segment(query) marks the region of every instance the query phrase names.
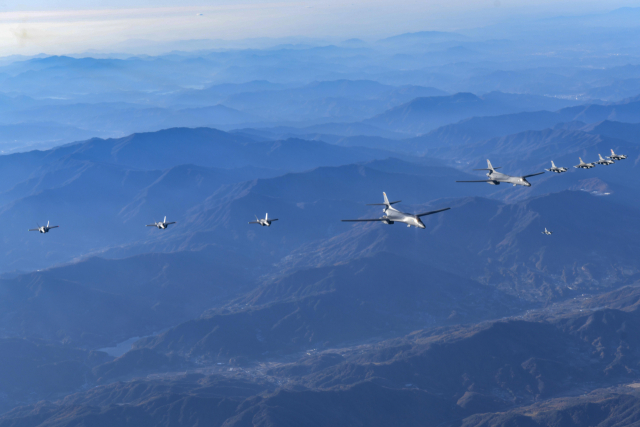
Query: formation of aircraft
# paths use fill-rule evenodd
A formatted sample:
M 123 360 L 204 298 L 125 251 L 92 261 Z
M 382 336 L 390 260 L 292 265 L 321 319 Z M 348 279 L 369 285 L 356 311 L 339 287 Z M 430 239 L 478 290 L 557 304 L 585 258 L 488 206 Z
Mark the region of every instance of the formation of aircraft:
M 566 172 L 569 170 L 565 167 L 557 167 L 552 160 L 551 163 L 552 167 L 548 169 L 545 170 L 556 173 L 561 173 Z
M 383 191 L 384 203 L 372 204 L 367 204 L 371 206 L 384 206 L 383 211 L 384 215 L 380 218 L 370 219 L 357 219 L 341 220 L 344 222 L 363 222 L 378 221 L 390 225 L 396 222 L 401 222 L 407 224 L 407 228 L 412 226 L 423 229 L 426 227 L 420 218 L 422 217 L 451 209 L 449 207 L 442 209 L 416 214 L 410 214 L 399 211 L 391 206 L 395 204 L 402 202 L 400 201 L 389 202 L 389 201 L 385 192 Z
M 248 223 L 251 224 L 258 224 L 262 226 L 266 226 L 269 227 L 273 221 L 278 221 L 278 219 L 269 219 L 268 217 L 268 213 L 266 213 L 264 219 L 259 219 L 256 214 L 256 221 L 252 221 Z
M 487 159 L 488 168 L 484 169 L 474 169 L 477 170 L 483 170 L 490 171 L 486 174 L 488 179 L 487 180 L 467 181 L 455 181 L 458 182 L 484 182 L 488 183 L 492 185 L 498 185 L 501 183 L 513 184 L 513 186 L 521 185 L 529 187 L 532 185 L 525 179 L 527 178 L 543 174 L 546 172 L 541 172 L 517 177 L 504 174 L 495 171 L 501 167 L 493 167 L 489 159 Z
M 369 204 L 383 206 L 383 216 L 379 218 L 363 219 L 355 219 L 341 220 L 344 222 L 370 222 L 375 221 L 390 225 L 399 222 L 407 224 L 407 228 L 413 226 L 424 230 L 425 226 L 420 218 L 429 215 L 445 211 L 450 209 L 449 207 L 442 209 L 416 214 L 412 214 L 401 212 L 391 206 L 395 204 L 400 203 L 400 201 L 389 202 L 386 193 L 383 191 L 384 202 L 377 204 Z M 488 171 L 486 180 L 456 181 L 465 183 L 470 182 L 484 182 L 493 185 L 498 185 L 502 183 L 512 184 L 514 186 L 520 185 L 528 187 L 532 186 L 526 179 L 546 172 L 542 172 L 521 176 L 512 176 L 495 171 L 501 167 L 493 167 L 489 159 L 487 159 L 487 169 L 474 169 L 477 170 Z M 623 160 L 628 157 L 625 155 L 616 155 L 612 148 L 611 155 L 605 159 L 599 154 L 599 161 L 592 163 L 586 163 L 579 157 L 580 163 L 573 168 L 589 169 L 595 167 L 596 164 L 607 165 L 613 164 L 615 160 Z M 269 227 L 277 218 L 269 219 L 267 212 L 264 219 L 256 217 L 256 221 L 250 221 L 249 224 L 256 224 Z M 167 222 L 166 215 L 163 221 L 145 225 L 148 227 L 155 227 L 163 230 L 176 222 Z M 50 226 L 48 221 L 46 226 L 39 226 L 34 229 L 29 229 L 29 231 L 38 231 L 43 234 L 54 228 L 58 228 L 58 226 Z M 551 161 L 551 167 L 546 171 L 557 173 L 563 173 L 569 170 L 565 167 L 557 167 L 553 161 Z M 545 228 L 542 233 L 549 236 L 553 233 Z
M 148 227 L 156 227 L 159 229 L 167 229 L 170 224 L 175 224 L 175 222 L 167 222 L 166 220 L 166 216 L 165 216 L 163 221 L 161 222 L 155 222 L 152 224 L 145 225 Z
M 38 231 L 41 233 L 48 233 L 50 229 L 57 228 L 60 226 L 49 226 L 50 222 L 48 221 L 46 226 L 39 226 L 39 224 L 38 223 L 38 228 L 34 229 L 30 229 L 27 231 Z

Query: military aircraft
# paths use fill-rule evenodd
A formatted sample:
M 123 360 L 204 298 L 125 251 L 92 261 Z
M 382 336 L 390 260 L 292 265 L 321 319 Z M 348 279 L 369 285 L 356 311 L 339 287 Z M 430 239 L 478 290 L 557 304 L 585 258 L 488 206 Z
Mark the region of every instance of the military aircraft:
M 615 163 L 614 161 L 609 159 L 605 159 L 599 154 L 598 153 L 599 159 L 596 163 L 595 161 L 596 164 L 605 165 L 610 165 Z
M 50 226 L 49 224 L 50 222 L 48 221 L 46 226 L 39 226 L 39 224 L 38 223 L 38 228 L 34 229 L 30 229 L 27 231 L 38 231 L 41 233 L 48 233 L 50 229 L 57 228 L 60 226 Z
M 367 204 L 370 206 L 384 206 L 383 211 L 384 215 L 380 218 L 374 219 L 341 220 L 344 222 L 359 222 L 378 221 L 387 224 L 393 224 L 396 222 L 406 223 L 408 228 L 412 226 L 423 229 L 426 227 L 420 218 L 429 215 L 448 210 L 451 208 L 447 208 L 416 214 L 409 214 L 401 212 L 391 206 L 391 205 L 399 203 L 400 201 L 389 202 L 386 193 L 383 191 L 384 203 L 372 204 Z
M 557 167 L 552 160 L 551 163 L 552 167 L 548 169 L 545 170 L 556 173 L 561 173 L 566 172 L 569 170 L 565 167 Z
M 584 163 L 582 159 L 579 157 L 580 162 L 581 163 L 573 167 L 576 168 L 589 169 L 595 167 L 595 164 L 593 163 Z
M 165 216 L 163 221 L 161 222 L 156 222 L 153 224 L 145 225 L 148 227 L 153 226 L 158 228 L 159 229 L 167 229 L 170 224 L 175 224 L 175 222 L 166 222 L 166 216 Z
M 542 234 L 549 235 L 553 234 L 553 232 L 552 231 L 548 231 L 545 227 L 545 229 L 542 233 Z
M 625 155 L 618 155 L 614 153 L 613 149 L 611 149 L 611 156 L 607 156 L 609 159 L 614 160 L 623 160 L 627 158 L 627 156 Z
M 488 168 L 486 169 L 473 169 L 476 170 L 485 170 L 489 171 L 487 174 L 488 180 L 468 181 L 455 181 L 458 182 L 484 182 L 488 183 L 492 185 L 498 185 L 501 183 L 509 183 L 514 185 L 512 186 L 520 185 L 530 187 L 531 185 L 526 179 L 526 178 L 543 174 L 544 172 L 537 173 L 518 177 L 511 176 L 495 171 L 501 167 L 494 168 L 491 164 L 489 160 L 487 160 Z
M 277 221 L 279 219 L 268 219 L 268 213 L 266 213 L 264 219 L 260 219 L 256 216 L 258 215 L 253 215 L 256 217 L 256 221 L 252 221 L 248 223 L 250 224 L 260 224 L 261 226 L 265 226 L 269 227 L 273 221 Z

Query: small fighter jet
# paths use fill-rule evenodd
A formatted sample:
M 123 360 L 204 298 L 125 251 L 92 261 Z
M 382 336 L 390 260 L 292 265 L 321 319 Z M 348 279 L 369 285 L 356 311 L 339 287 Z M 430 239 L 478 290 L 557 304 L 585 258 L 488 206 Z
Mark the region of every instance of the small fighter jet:
M 566 172 L 569 170 L 565 167 L 557 167 L 552 160 L 551 163 L 552 167 L 548 169 L 545 170 L 556 173 L 561 173 Z
M 361 222 L 378 221 L 387 224 L 393 224 L 396 222 L 406 223 L 408 228 L 412 226 L 423 229 L 426 227 L 420 218 L 429 215 L 448 210 L 451 208 L 447 208 L 416 214 L 409 214 L 401 212 L 391 206 L 391 205 L 399 203 L 400 201 L 389 202 L 386 193 L 383 191 L 384 203 L 376 204 L 367 204 L 370 206 L 384 206 L 383 211 L 384 215 L 380 218 L 374 219 L 341 220 L 344 222 Z
M 146 225 L 148 227 L 156 227 L 159 229 L 167 229 L 170 224 L 175 224 L 175 222 L 166 222 L 166 216 L 165 216 L 163 221 L 161 222 L 156 222 L 152 224 Z
M 542 233 L 542 234 L 549 235 L 553 234 L 553 232 L 552 231 L 548 231 L 545 227 L 545 229 Z
M 256 217 L 256 221 L 252 221 L 248 223 L 251 224 L 258 224 L 262 226 L 267 226 L 268 228 L 271 224 L 271 223 L 278 220 L 277 218 L 275 219 L 269 219 L 268 217 L 268 213 L 266 213 L 264 219 L 259 219 L 256 214 L 255 217 Z
M 613 149 L 611 149 L 611 156 L 608 156 L 606 157 L 612 160 L 623 160 L 627 158 L 627 156 L 625 155 L 618 155 L 614 153 Z
M 30 229 L 27 231 L 38 231 L 41 233 L 48 233 L 50 229 L 57 228 L 60 226 L 50 226 L 49 224 L 50 222 L 48 221 L 46 226 L 39 226 L 39 224 L 38 223 L 38 228 L 34 229 Z
M 598 153 L 599 159 L 596 163 L 595 161 L 596 164 L 605 165 L 610 165 L 615 163 L 613 160 L 609 159 L 605 159 L 599 154 Z
M 514 185 L 512 186 L 520 185 L 529 187 L 532 185 L 525 179 L 527 178 L 543 174 L 544 172 L 537 173 L 518 177 L 511 176 L 495 171 L 501 167 L 494 168 L 491 164 L 489 160 L 487 160 L 488 168 L 486 169 L 473 169 L 476 170 L 484 170 L 489 171 L 487 174 L 488 180 L 468 181 L 455 181 L 458 182 L 484 182 L 488 183 L 492 185 L 498 185 L 501 183 L 509 183 Z
M 575 168 L 579 168 L 586 169 L 594 168 L 596 164 L 592 163 L 584 163 L 582 159 L 579 156 L 580 164 L 577 165 L 573 167 Z

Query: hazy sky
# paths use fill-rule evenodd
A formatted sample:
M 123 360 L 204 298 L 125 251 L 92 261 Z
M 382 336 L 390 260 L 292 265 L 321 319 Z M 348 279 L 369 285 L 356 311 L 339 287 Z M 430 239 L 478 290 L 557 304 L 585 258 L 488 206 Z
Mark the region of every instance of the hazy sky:
M 608 10 L 624 6 L 633 6 L 636 2 L 625 0 L 598 1 L 552 0 L 519 1 L 509 0 L 360 0 L 275 1 L 263 0 L 227 1 L 115 0 L 108 1 L 86 0 L 0 0 L 0 57 L 11 54 L 60 53 L 80 52 L 90 49 L 107 49 L 111 46 L 122 47 L 122 42 L 131 39 L 161 41 L 199 39 L 221 39 L 234 40 L 248 38 L 297 36 L 343 38 L 357 37 L 374 38 L 412 31 L 433 30 L 454 30 L 484 26 L 521 16 L 542 17 L 563 14 L 577 14 Z

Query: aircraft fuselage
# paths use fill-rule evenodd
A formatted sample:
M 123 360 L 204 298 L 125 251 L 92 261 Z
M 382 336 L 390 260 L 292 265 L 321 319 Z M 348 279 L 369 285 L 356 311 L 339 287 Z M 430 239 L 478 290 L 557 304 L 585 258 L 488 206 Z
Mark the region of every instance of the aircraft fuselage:
M 419 217 L 401 212 L 390 206 L 383 209 L 385 221 L 382 221 L 386 224 L 392 224 L 398 222 L 406 223 L 409 227 L 413 226 L 415 227 L 424 229 L 425 225 L 424 224 Z
M 498 185 L 501 183 L 506 183 L 514 185 L 514 186 L 519 185 L 530 187 L 531 185 L 525 178 L 519 177 L 515 177 L 511 176 L 495 171 L 490 171 L 486 174 L 490 185 Z

